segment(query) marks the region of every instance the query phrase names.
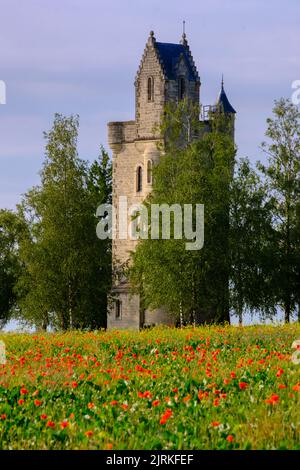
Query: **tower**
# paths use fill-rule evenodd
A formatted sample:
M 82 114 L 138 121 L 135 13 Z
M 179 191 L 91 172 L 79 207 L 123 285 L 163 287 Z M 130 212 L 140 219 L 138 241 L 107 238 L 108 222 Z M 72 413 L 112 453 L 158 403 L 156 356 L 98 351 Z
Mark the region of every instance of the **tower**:
M 116 216 L 116 228 L 115 235 L 112 245 L 113 269 L 114 273 L 112 293 L 112 300 L 109 304 L 107 323 L 108 328 L 130 328 L 139 329 L 145 325 L 162 323 L 167 324 L 173 324 L 173 318 L 161 308 L 151 312 L 143 309 L 138 295 L 131 293 L 128 281 L 122 273 L 122 268 L 128 261 L 131 253 L 135 248 L 137 241 L 131 237 L 119 232 L 120 213 L 120 197 L 126 197 L 127 207 L 142 203 L 152 187 L 152 167 L 160 159 L 160 153 L 157 146 L 160 136 L 157 128 L 166 103 L 170 101 L 177 102 L 183 98 L 187 98 L 194 103 L 199 104 L 200 94 L 200 79 L 184 32 L 180 44 L 157 42 L 151 30 L 135 80 L 135 120 L 123 122 L 108 122 L 108 141 L 113 154 L 113 205 Z M 128 227 L 132 218 L 128 213 L 126 217 Z

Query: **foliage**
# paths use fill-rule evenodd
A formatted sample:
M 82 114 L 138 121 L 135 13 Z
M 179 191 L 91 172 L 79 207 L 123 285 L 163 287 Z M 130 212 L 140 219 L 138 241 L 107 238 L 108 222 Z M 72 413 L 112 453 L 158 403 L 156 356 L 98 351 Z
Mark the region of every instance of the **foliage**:
M 272 281 L 274 265 L 273 253 L 275 232 L 273 227 L 272 212 L 275 203 L 274 198 L 269 197 L 267 189 L 260 176 L 251 166 L 248 159 L 241 159 L 237 163 L 234 177 L 231 183 L 230 194 L 230 230 L 229 235 L 231 272 L 230 273 L 230 291 L 231 297 L 230 306 L 239 317 L 240 324 L 244 312 L 259 311 L 261 316 L 273 316 L 275 312 Z
M 26 234 L 26 227 L 18 216 L 14 212 L 6 210 L 0 210 L 0 327 L 4 326 L 11 316 L 16 305 L 16 295 L 14 288 L 21 271 L 20 261 L 18 255 L 18 241 L 22 235 Z
M 73 116 L 69 118 L 56 114 L 53 127 L 46 135 L 46 154 L 41 175 L 41 185 L 27 192 L 18 210 L 29 228 L 30 236 L 23 239 L 20 244 L 20 257 L 26 268 L 18 282 L 19 303 L 22 317 L 38 326 L 45 328 L 49 325 L 62 329 L 86 327 L 93 328 L 105 325 L 106 313 L 106 294 L 109 288 L 111 275 L 110 258 L 110 242 L 98 240 L 96 236 L 96 211 L 98 204 L 110 198 L 111 188 L 111 166 L 107 155 L 103 149 L 100 161 L 95 161 L 90 168 L 86 162 L 79 159 L 77 152 L 78 118 Z
M 300 112 L 297 106 L 287 100 L 282 99 L 275 102 L 272 118 L 267 119 L 267 127 L 266 134 L 268 141 L 261 144 L 268 157 L 268 165 L 258 164 L 265 177 L 269 194 L 276 202 L 273 206 L 272 216 L 276 235 L 273 247 L 273 259 L 274 263 L 273 276 L 273 289 L 275 302 L 284 308 L 285 314 L 285 320 L 288 322 L 299 301 L 299 288 L 300 274 L 299 254 L 300 250 L 299 221 L 300 189 Z
M 131 282 L 135 289 L 141 293 L 146 308 L 154 309 L 163 306 L 179 318 L 181 314 L 186 321 L 201 319 L 220 321 L 229 320 L 228 285 L 229 266 L 228 243 L 229 189 L 234 162 L 235 150 L 231 135 L 227 128 L 230 123 L 224 115 L 213 115 L 210 128 L 194 120 L 198 113 L 189 102 L 184 101 L 175 108 L 167 109 L 161 127 L 162 134 L 165 138 L 163 147 L 164 153 L 159 162 L 153 169 L 153 183 L 152 192 L 145 203 L 148 209 L 149 232 L 151 228 L 153 204 L 179 204 L 183 211 L 184 204 L 204 204 L 205 216 L 204 228 L 205 234 L 204 248 L 200 250 L 186 251 L 187 236 L 177 240 L 173 229 L 170 240 L 161 238 L 157 240 L 149 239 L 141 240 L 132 256 L 133 264 L 129 270 Z M 193 226 L 195 227 L 195 210 L 193 216 Z M 199 134 L 203 135 L 199 141 Z
M 1 449 L 153 449 L 176 450 L 209 449 L 299 449 L 300 393 L 300 367 L 291 361 L 292 342 L 300 336 L 299 324 L 283 326 L 223 327 L 218 326 L 195 328 L 146 330 L 142 332 L 102 332 L 28 335 L 24 334 L 1 335 L 0 339 L 7 344 L 7 363 L 0 368 L 0 419 Z

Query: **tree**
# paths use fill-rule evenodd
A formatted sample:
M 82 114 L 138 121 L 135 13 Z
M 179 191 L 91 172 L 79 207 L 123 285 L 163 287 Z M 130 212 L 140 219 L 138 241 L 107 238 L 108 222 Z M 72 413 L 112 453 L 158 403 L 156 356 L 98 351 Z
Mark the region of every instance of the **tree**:
M 65 117 L 56 113 L 52 129 L 45 134 L 46 144 L 46 155 L 41 174 L 41 185 L 30 190 L 25 196 L 18 209 L 29 227 L 30 237 L 24 239 L 20 245 L 20 256 L 27 269 L 18 281 L 21 312 L 26 319 L 43 328 L 49 325 L 63 329 L 81 327 L 96 327 L 105 326 L 106 312 L 106 296 L 110 280 L 110 246 L 108 242 L 98 240 L 96 236 L 96 214 L 97 204 L 110 197 L 110 164 L 107 154 L 102 150 L 100 161 L 93 163 L 91 167 L 79 158 L 77 153 L 78 117 Z
M 265 314 L 271 316 L 275 313 L 274 294 L 272 283 L 272 275 L 274 267 L 273 258 L 274 237 L 275 233 L 272 224 L 272 209 L 274 205 L 274 199 L 269 197 L 267 190 L 261 179 L 261 177 L 251 166 L 248 159 L 241 159 L 237 165 L 234 177 L 231 183 L 230 222 L 230 231 L 229 235 L 231 271 L 230 276 L 230 306 L 237 315 L 241 325 L 244 311 L 260 311 L 261 315 Z
M 300 110 L 288 100 L 275 101 L 272 118 L 268 118 L 266 134 L 269 140 L 261 144 L 268 157 L 268 165 L 259 164 L 259 168 L 265 176 L 267 187 L 270 195 L 275 201 L 272 215 L 276 234 L 273 252 L 274 260 L 276 264 L 273 274 L 273 285 L 276 292 L 276 299 L 278 304 L 283 307 L 285 315 L 285 321 L 289 323 L 291 315 L 299 302 L 299 232 L 297 222 L 297 208 L 299 208 L 300 188 Z
M 13 310 L 16 306 L 17 300 L 15 290 L 15 285 L 21 270 L 21 266 L 18 257 L 18 241 L 26 229 L 20 218 L 14 212 L 6 210 L 0 210 L 0 327 L 3 327 L 13 314 Z
M 189 102 L 183 100 L 178 106 L 170 105 L 166 110 L 161 127 L 164 153 L 159 162 L 153 169 L 153 185 L 152 192 L 145 203 L 150 216 L 154 204 L 179 204 L 182 209 L 184 204 L 205 204 L 205 241 L 203 250 L 188 251 L 185 246 L 187 239 L 175 239 L 174 229 L 171 233 L 171 239 L 141 240 L 132 256 L 132 265 L 129 270 L 130 280 L 134 290 L 141 294 L 145 307 L 153 309 L 163 306 L 178 318 L 182 317 L 187 321 L 229 321 L 229 298 L 228 283 L 229 279 L 228 248 L 229 184 L 232 177 L 235 149 L 230 130 L 232 123 L 225 115 L 217 113 L 212 117 L 210 130 L 199 122 L 197 111 Z M 193 221 L 195 227 L 195 213 L 193 213 Z

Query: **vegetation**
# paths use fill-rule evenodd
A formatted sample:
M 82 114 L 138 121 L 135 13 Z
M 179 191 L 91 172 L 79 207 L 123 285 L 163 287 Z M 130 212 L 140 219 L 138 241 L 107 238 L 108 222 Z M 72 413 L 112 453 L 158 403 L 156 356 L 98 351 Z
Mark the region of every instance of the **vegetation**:
M 300 336 L 300 328 L 298 324 L 284 326 L 224 327 L 219 326 L 176 329 L 153 329 L 138 333 L 120 332 L 105 332 L 23 335 L 6 334 L 0 336 L 7 346 L 7 364 L 0 366 L 0 421 L 1 449 L 234 449 L 299 449 L 300 435 L 300 366 L 291 361 L 292 342 Z
M 172 105 L 168 108 L 162 124 L 162 132 L 165 137 L 164 154 L 160 162 L 153 170 L 153 189 L 147 201 L 148 210 L 152 221 L 151 205 L 158 204 L 179 205 L 183 209 L 184 204 L 204 204 L 205 208 L 204 231 L 205 235 L 204 248 L 191 251 L 186 250 L 186 242 L 190 242 L 185 235 L 182 239 L 177 239 L 173 229 L 170 240 L 164 239 L 153 240 L 149 238 L 141 241 L 133 255 L 133 266 L 130 272 L 132 283 L 143 297 L 146 307 L 157 308 L 163 305 L 171 312 L 187 321 L 207 317 L 216 321 L 229 321 L 228 279 L 229 269 L 228 237 L 229 217 L 229 189 L 234 164 L 235 148 L 228 127 L 232 123 L 223 115 L 212 116 L 212 125 L 209 133 L 202 123 L 193 119 L 197 112 L 189 102 L 182 101 L 176 108 Z M 194 228 L 196 223 L 194 210 L 192 217 Z M 203 138 L 197 139 L 201 132 Z
M 197 111 L 190 103 L 183 101 L 176 107 L 172 105 L 167 109 L 161 127 L 164 155 L 153 171 L 153 190 L 146 202 L 149 213 L 153 204 L 204 204 L 205 216 L 204 228 L 205 236 L 204 247 L 199 251 L 187 251 L 185 247 L 186 239 L 178 240 L 173 230 L 171 240 L 142 240 L 132 255 L 132 265 L 129 271 L 132 284 L 144 300 L 145 307 L 157 308 L 162 305 L 179 318 L 189 322 L 199 318 L 210 321 L 225 321 L 229 319 L 229 309 L 238 316 L 241 324 L 244 311 L 258 312 L 262 318 L 273 318 L 281 308 L 285 313 L 285 321 L 289 323 L 292 313 L 299 307 L 300 263 L 300 235 L 299 230 L 300 194 L 300 114 L 296 106 L 285 100 L 275 102 L 274 117 L 267 120 L 267 142 L 262 145 L 268 156 L 268 162 L 264 165 L 258 162 L 256 169 L 251 166 L 247 158 L 236 161 L 232 133 L 232 118 L 221 113 L 212 113 L 209 133 L 195 118 Z M 192 220 L 195 226 L 195 213 Z
M 18 208 L 17 214 L 6 214 L 6 232 L 3 232 L 3 243 L 7 240 L 5 249 L 10 255 L 5 257 L 6 263 L 14 263 L 10 289 L 13 293 L 10 303 L 17 303 L 18 309 L 13 313 L 20 319 L 44 329 L 50 326 L 57 329 L 103 327 L 106 323 L 106 299 L 111 280 L 111 253 L 109 240 L 100 241 L 96 236 L 96 210 L 99 204 L 110 201 L 111 195 L 111 165 L 107 154 L 102 148 L 100 159 L 89 165 L 77 156 L 78 117 L 67 118 L 57 114 L 51 132 L 45 133 L 46 145 L 46 153 L 41 175 L 41 184 L 27 192 Z M 20 231 L 15 229 L 17 224 L 26 228 Z M 8 228 L 12 227 L 11 233 L 4 238 Z M 9 216 L 11 221 L 10 226 L 8 222 Z M 8 266 L 5 272 L 9 273 Z
M 204 204 L 204 247 L 200 250 L 186 250 L 187 236 L 179 240 L 171 226 L 171 239 L 163 239 L 161 226 L 158 240 L 141 240 L 132 258 L 129 274 L 133 289 L 139 292 L 146 308 L 166 307 L 181 324 L 202 320 L 220 322 L 229 321 L 229 311 L 237 315 L 241 323 L 245 312 L 258 312 L 262 318 L 274 318 L 280 309 L 284 311 L 286 323 L 300 314 L 300 113 L 296 106 L 283 99 L 275 102 L 273 117 L 267 120 L 266 141 L 263 145 L 268 161 L 253 168 L 247 159 L 235 160 L 236 151 L 232 137 L 232 119 L 221 112 L 214 112 L 211 116 L 209 132 L 207 126 L 198 121 L 199 109 L 184 100 L 177 106 L 170 104 L 166 109 L 160 128 L 163 144 L 161 148 L 164 154 L 153 170 L 153 190 L 145 202 L 151 217 L 151 204 L 162 205 Z M 50 326 L 55 329 L 94 328 L 105 327 L 107 295 L 110 289 L 111 277 L 111 241 L 96 238 L 96 209 L 99 204 L 111 202 L 111 187 L 112 169 L 108 154 L 101 148 L 100 159 L 90 164 L 79 158 L 77 151 L 78 116 L 66 117 L 56 114 L 51 131 L 45 133 L 46 149 L 40 185 L 29 190 L 15 211 L 0 210 L 0 328 L 12 317 L 44 329 Z M 191 215 L 194 228 L 196 222 L 195 211 Z

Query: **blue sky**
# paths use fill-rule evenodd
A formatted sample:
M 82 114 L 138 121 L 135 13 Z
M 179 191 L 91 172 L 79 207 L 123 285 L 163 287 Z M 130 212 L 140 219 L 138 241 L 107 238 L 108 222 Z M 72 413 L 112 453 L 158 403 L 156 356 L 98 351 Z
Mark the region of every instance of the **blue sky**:
M 134 79 L 150 30 L 154 30 L 157 41 L 179 42 L 182 31 L 182 19 L 186 21 L 187 36 L 201 79 L 201 100 L 204 105 L 215 102 L 220 86 L 221 74 L 224 73 L 226 92 L 237 113 L 236 138 L 240 156 L 249 156 L 253 161 L 260 157 L 259 144 L 263 140 L 266 116 L 270 115 L 274 98 L 291 96 L 291 82 L 300 78 L 299 59 L 299 33 L 300 1 L 266 0 L 212 0 L 208 2 L 173 0 L 109 0 L 0 0 L 0 79 L 7 83 L 7 105 L 0 105 L 0 207 L 13 208 L 24 192 L 39 180 L 38 174 L 43 158 L 43 131 L 50 128 L 55 111 L 67 114 L 78 113 L 80 118 L 79 153 L 82 158 L 94 159 L 102 142 L 106 147 L 106 122 L 113 120 L 125 120 L 134 118 Z

